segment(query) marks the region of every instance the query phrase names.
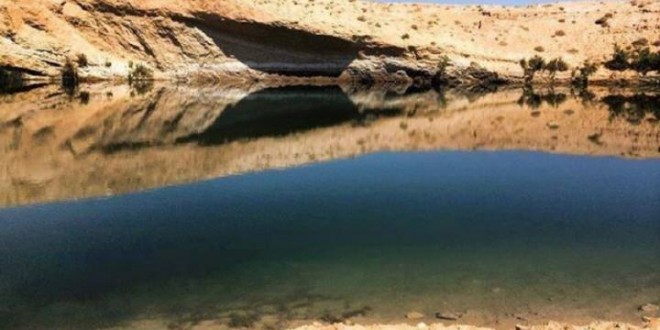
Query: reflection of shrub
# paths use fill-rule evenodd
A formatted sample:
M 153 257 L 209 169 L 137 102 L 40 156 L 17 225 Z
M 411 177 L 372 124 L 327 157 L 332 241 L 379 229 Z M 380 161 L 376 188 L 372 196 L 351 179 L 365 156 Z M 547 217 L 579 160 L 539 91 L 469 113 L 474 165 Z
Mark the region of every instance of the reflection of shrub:
M 79 84 L 80 80 L 78 73 L 78 67 L 68 57 L 62 69 L 61 74 L 61 82 L 63 87 L 68 88 L 75 88 Z
M 563 93 L 555 93 L 552 89 L 549 93 L 541 94 L 536 93 L 532 88 L 524 88 L 522 94 L 517 103 L 522 106 L 525 105 L 532 109 L 536 109 L 543 105 L 544 102 L 550 106 L 557 107 L 563 103 L 568 99 L 567 95 Z
M 145 94 L 153 88 L 153 71 L 145 65 L 140 63 L 138 64 L 134 64 L 130 61 L 129 66 L 131 69 L 128 76 L 129 85 L 139 94 Z
M 19 72 L 0 67 L 0 92 L 6 92 L 11 91 L 15 89 L 23 87 L 25 84 L 23 74 Z
M 90 93 L 86 91 L 83 91 L 82 93 L 81 91 L 79 95 L 80 103 L 85 105 L 89 103 L 90 99 Z
M 129 83 L 144 81 L 149 81 L 153 80 L 153 71 L 145 65 L 140 63 L 132 66 L 128 77 Z
M 631 96 L 613 95 L 607 96 L 602 99 L 602 102 L 608 106 L 610 113 L 610 120 L 617 118 L 621 118 L 633 124 L 640 124 L 648 115 L 652 115 L 656 120 L 660 118 L 660 95 L 647 95 L 642 93 Z

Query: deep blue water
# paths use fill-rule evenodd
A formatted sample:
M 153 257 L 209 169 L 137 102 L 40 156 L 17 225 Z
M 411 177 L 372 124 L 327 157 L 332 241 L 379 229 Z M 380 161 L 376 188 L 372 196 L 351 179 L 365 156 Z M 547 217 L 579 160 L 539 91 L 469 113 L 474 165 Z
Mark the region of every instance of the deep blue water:
M 441 302 L 454 307 L 488 311 L 496 308 L 487 296 L 503 290 L 496 307 L 513 310 L 524 304 L 543 308 L 541 301 L 572 298 L 566 306 L 574 309 L 618 298 L 629 301 L 631 311 L 648 296 L 660 297 L 660 160 L 632 160 L 517 152 L 428 152 L 424 153 L 384 153 L 285 170 L 250 174 L 121 196 L 0 210 L 0 317 L 6 325 L 55 324 L 110 325 L 146 314 L 166 317 L 201 310 L 212 315 L 231 309 L 285 303 L 302 299 L 311 305 L 305 317 L 318 318 L 323 311 L 368 305 L 373 316 L 387 319 L 413 308 L 430 311 Z

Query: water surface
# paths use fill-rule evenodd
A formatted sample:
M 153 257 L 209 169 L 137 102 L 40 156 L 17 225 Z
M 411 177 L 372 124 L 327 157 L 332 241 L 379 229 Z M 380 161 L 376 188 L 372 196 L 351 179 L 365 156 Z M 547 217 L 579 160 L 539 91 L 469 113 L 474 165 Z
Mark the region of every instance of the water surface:
M 660 160 L 658 156 L 656 107 L 638 108 L 632 96 L 603 103 L 578 97 L 543 97 L 515 92 L 467 98 L 434 94 L 406 95 L 349 93 L 338 89 L 303 88 L 255 92 L 205 90 L 203 100 L 178 96 L 186 91 L 155 90 L 156 95 L 133 96 L 127 105 L 119 96 L 92 97 L 85 105 L 74 99 L 57 111 L 25 112 L 18 125 L 7 111 L 1 135 L 9 138 L 4 157 L 3 194 L 9 202 L 0 212 L 0 328 L 30 328 L 185 327 L 210 323 L 222 327 L 279 328 L 306 322 L 351 319 L 357 322 L 405 322 L 404 314 L 413 310 L 430 315 L 445 310 L 464 314 L 461 323 L 507 327 L 517 323 L 540 323 L 550 320 L 581 322 L 602 319 L 640 323 L 637 307 L 660 298 Z M 35 123 L 52 123 L 46 132 Z M 69 125 L 59 126 L 64 114 Z

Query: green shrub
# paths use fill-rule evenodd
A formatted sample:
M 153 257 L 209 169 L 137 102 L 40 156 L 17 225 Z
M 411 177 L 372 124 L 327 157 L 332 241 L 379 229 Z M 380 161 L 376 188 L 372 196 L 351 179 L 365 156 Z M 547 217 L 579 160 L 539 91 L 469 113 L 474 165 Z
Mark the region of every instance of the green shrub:
M 444 55 L 442 55 L 437 65 L 438 73 L 442 74 L 443 75 L 445 74 L 447 69 L 451 64 L 451 62 L 448 56 Z
M 531 84 L 536 73 L 541 71 L 545 68 L 546 64 L 545 60 L 539 56 L 537 54 L 528 60 L 523 58 L 519 63 L 524 72 L 524 76 L 525 84 L 527 85 Z
M 153 80 L 153 71 L 144 64 L 139 63 L 131 67 L 128 77 L 129 83 L 144 81 L 149 81 Z
M 556 58 L 551 60 L 544 65 L 543 70 L 547 71 L 550 75 L 550 78 L 553 83 L 557 72 L 564 72 L 568 70 L 569 68 L 567 63 L 560 57 L 561 58 Z
M 153 71 L 144 64 L 139 63 L 131 66 L 128 77 L 129 85 L 139 94 L 145 94 L 153 88 Z
M 624 71 L 630 69 L 630 53 L 622 48 L 616 43 L 614 46 L 614 52 L 612 55 L 611 59 L 605 62 L 604 65 L 607 69 L 614 71 Z
M 648 46 L 643 48 L 637 48 L 632 55 L 632 58 L 630 64 L 630 68 L 635 71 L 645 76 L 650 72 L 655 71 L 660 73 L 660 53 L 655 52 L 655 53 L 650 50 Z
M 597 72 L 599 66 L 595 63 L 585 60 L 585 62 L 572 73 L 572 84 L 580 88 L 584 88 L 588 87 L 589 81 L 589 77 Z

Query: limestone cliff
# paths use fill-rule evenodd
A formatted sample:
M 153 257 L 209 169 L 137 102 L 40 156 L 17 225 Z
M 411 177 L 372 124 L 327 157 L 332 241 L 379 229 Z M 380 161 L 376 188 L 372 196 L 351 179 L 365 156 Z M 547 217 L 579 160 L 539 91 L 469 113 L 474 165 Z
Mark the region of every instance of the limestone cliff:
M 117 0 L 0 0 L 0 67 L 42 78 L 57 77 L 65 60 L 83 53 L 89 62 L 80 69 L 81 76 L 91 78 L 126 78 L 130 63 L 144 63 L 156 70 L 156 77 L 181 79 L 200 78 L 249 80 L 262 79 L 270 75 L 335 77 L 365 72 L 393 74 L 402 71 L 413 77 L 420 70 L 433 70 L 442 54 L 449 56 L 456 68 L 464 68 L 474 62 L 489 70 L 508 76 L 520 76 L 517 60 L 537 54 L 547 57 L 561 56 L 574 66 L 586 59 L 599 61 L 609 54 L 615 42 L 625 45 L 643 38 L 656 48 L 660 39 L 660 4 L 656 1 L 577 2 L 519 7 L 385 4 L 365 1 L 311 0 L 275 0 L 263 1 L 241 0 L 151 0 L 139 1 Z M 607 26 L 595 22 L 608 15 Z

